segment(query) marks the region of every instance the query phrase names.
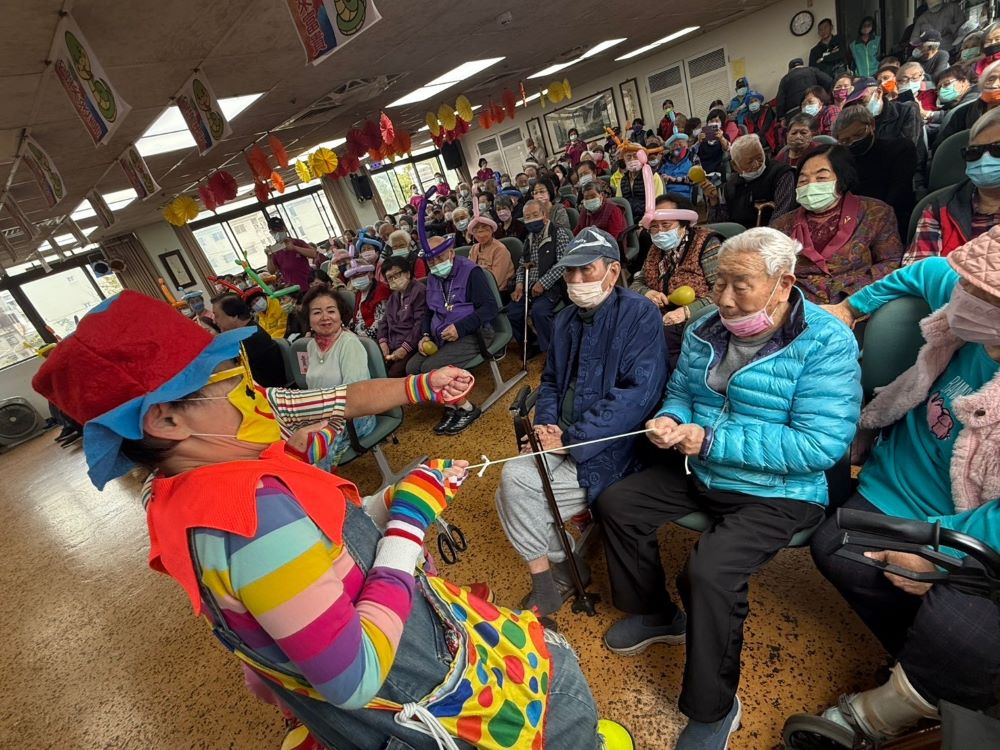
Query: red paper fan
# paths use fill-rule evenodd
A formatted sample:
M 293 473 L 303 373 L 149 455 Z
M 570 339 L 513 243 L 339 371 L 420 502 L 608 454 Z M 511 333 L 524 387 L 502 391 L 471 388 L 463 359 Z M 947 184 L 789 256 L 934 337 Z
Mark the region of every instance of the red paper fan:
M 516 99 L 514 93 L 509 89 L 505 89 L 503 93 L 503 105 L 506 111 L 507 117 L 512 118 L 514 117 L 516 108 Z
M 285 189 L 285 181 L 279 172 L 275 171 L 271 173 L 270 180 L 273 187 L 278 193 L 284 193 Z
M 236 198 L 238 187 L 235 178 L 227 171 L 221 170 L 212 174 L 208 181 L 208 185 L 212 192 L 219 206 Z
M 412 141 L 410 133 L 407 131 L 401 131 L 397 133 L 396 141 L 398 146 L 397 153 L 409 153 L 412 148 Z
M 489 108 L 491 121 L 496 124 L 502 123 L 505 118 L 505 113 L 503 107 L 497 104 L 491 102 Z
M 270 134 L 268 140 L 270 150 L 276 161 L 282 169 L 287 169 L 290 163 L 287 151 L 279 138 L 275 134 Z
M 259 144 L 254 144 L 246 154 L 246 160 L 252 171 L 257 181 L 266 181 L 273 170 L 269 158 Z
M 483 129 L 490 129 L 492 124 L 491 115 L 489 110 L 485 110 L 479 114 L 478 120 L 480 125 Z
M 202 202 L 206 209 L 214 212 L 218 206 L 218 202 L 211 188 L 207 185 L 203 185 L 198 188 L 199 197 L 201 198 Z
M 262 203 L 268 202 L 270 196 L 268 187 L 266 183 L 267 182 L 255 181 L 254 188 L 255 195 L 258 201 Z
M 379 148 L 383 141 L 381 131 L 378 124 L 374 121 L 369 119 L 364 122 L 363 129 L 365 140 L 365 146 L 369 149 Z
M 395 132 L 393 123 L 387 115 L 383 112 L 381 113 L 379 122 L 382 139 L 385 144 L 392 144 L 395 139 Z

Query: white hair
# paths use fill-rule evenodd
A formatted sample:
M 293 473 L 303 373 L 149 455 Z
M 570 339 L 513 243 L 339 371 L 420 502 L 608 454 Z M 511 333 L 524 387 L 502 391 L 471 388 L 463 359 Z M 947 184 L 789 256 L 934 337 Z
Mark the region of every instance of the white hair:
M 751 152 L 764 154 L 764 149 L 759 137 L 756 133 L 739 136 L 732 143 L 730 150 L 730 159 L 740 159 L 740 155 L 746 153 L 747 155 Z
M 802 249 L 801 243 L 770 227 L 756 227 L 747 230 L 726 240 L 719 250 L 718 257 L 720 261 L 726 255 L 734 253 L 752 253 L 760 255 L 764 262 L 768 275 L 773 276 L 786 273 L 790 274 L 794 273 L 798 255 Z

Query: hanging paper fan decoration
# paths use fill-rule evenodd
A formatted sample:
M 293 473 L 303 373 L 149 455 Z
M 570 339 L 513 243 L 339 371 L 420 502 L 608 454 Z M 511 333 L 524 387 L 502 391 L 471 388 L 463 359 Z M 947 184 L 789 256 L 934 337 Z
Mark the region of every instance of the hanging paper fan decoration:
M 425 122 L 429 130 L 434 137 L 440 134 L 440 125 L 437 116 L 432 112 L 428 111 L 425 116 Z
M 525 88 L 523 80 L 519 85 L 522 104 L 526 108 L 527 106 L 527 100 Z
M 396 136 L 393 143 L 393 146 L 395 153 L 400 154 L 408 153 L 412 147 L 410 134 L 406 131 L 401 130 L 396 132 Z
M 555 81 L 550 83 L 548 89 L 548 97 L 551 102 L 557 104 L 563 100 L 564 96 L 563 87 L 561 81 Z
M 480 113 L 478 119 L 480 127 L 484 129 L 490 129 L 492 123 L 489 110 L 485 110 Z
M 273 134 L 269 134 L 268 143 L 272 154 L 279 165 L 283 169 L 287 169 L 290 163 L 287 151 L 279 138 Z
M 221 205 L 229 201 L 234 200 L 237 194 L 238 188 L 236 180 L 228 171 L 220 170 L 211 175 L 208 181 L 208 185 L 216 199 L 217 203 Z
M 495 124 L 502 123 L 505 117 L 505 113 L 503 107 L 491 101 L 489 107 L 491 121 Z
M 468 98 L 464 95 L 460 95 L 456 101 L 456 106 L 457 116 L 462 120 L 468 123 L 472 121 L 473 114 L 471 104 Z
M 360 168 L 360 160 L 356 157 L 350 157 L 347 161 L 347 165 L 345 168 L 345 173 L 350 173 L 358 171 Z
M 254 188 L 255 196 L 259 202 L 264 203 L 268 202 L 270 195 L 266 182 L 259 181 L 255 181 Z
M 504 109 L 505 108 L 507 117 L 512 118 L 514 117 L 516 108 L 516 98 L 513 92 L 509 89 L 505 89 L 502 96 Z
M 366 149 L 365 143 L 366 141 L 364 132 L 358 128 L 353 128 L 347 132 L 346 138 L 348 149 L 354 152 L 360 151 L 362 154 Z
M 381 113 L 379 122 L 382 139 L 384 143 L 391 144 L 395 137 L 394 125 L 388 116 L 384 112 Z
M 563 95 L 566 100 L 572 100 L 572 90 L 570 84 L 567 79 L 564 78 L 562 82 Z
M 271 184 L 274 190 L 275 190 L 279 193 L 284 193 L 286 187 L 284 179 L 278 171 L 273 171 L 270 177 Z
M 379 124 L 370 119 L 365 121 L 362 127 L 365 137 L 365 143 L 366 149 L 379 148 L 383 141 L 382 134 Z
M 259 181 L 264 181 L 268 179 L 272 170 L 269 158 L 259 144 L 254 144 L 246 154 L 246 159 L 255 177 Z
M 459 120 L 454 131 L 456 136 L 460 136 L 465 134 L 469 131 L 470 127 L 470 123 L 463 120 Z
M 544 110 L 546 106 L 546 100 L 547 90 L 540 91 L 539 99 L 540 107 Z
M 185 195 L 180 195 L 170 202 L 163 210 L 163 216 L 170 223 L 175 226 L 182 226 L 198 216 L 199 212 L 199 208 L 197 202 L 189 196 Z
M 338 158 L 335 152 L 330 149 L 322 146 L 309 156 L 309 167 L 312 173 L 317 176 L 321 177 L 332 172 L 336 169 L 338 162 Z
M 200 197 L 206 209 L 214 212 L 217 208 L 219 204 L 212 189 L 206 184 L 198 188 L 199 197 Z
M 450 104 L 442 103 L 439 107 L 437 113 L 437 118 L 445 130 L 452 130 L 455 126 L 456 116 Z
M 307 183 L 313 180 L 314 176 L 306 161 L 296 161 L 295 166 L 295 170 L 299 180 L 303 183 Z

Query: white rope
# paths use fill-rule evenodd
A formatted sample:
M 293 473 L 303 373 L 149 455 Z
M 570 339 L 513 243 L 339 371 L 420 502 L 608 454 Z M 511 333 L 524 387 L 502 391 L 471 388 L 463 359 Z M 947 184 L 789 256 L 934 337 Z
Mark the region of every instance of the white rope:
M 566 452 L 570 449 L 584 446 L 652 432 L 651 428 L 643 429 L 574 444 L 554 449 L 548 449 L 530 453 L 520 454 L 497 460 L 491 460 L 485 455 L 481 455 L 482 463 L 477 464 L 467 467 L 468 472 L 478 469 L 477 476 L 481 478 L 490 465 L 551 453 Z
M 429 736 L 435 740 L 439 750 L 461 750 L 434 715 L 421 705 L 414 703 L 408 703 L 403 705 L 400 712 L 396 713 L 394 719 L 397 724 Z

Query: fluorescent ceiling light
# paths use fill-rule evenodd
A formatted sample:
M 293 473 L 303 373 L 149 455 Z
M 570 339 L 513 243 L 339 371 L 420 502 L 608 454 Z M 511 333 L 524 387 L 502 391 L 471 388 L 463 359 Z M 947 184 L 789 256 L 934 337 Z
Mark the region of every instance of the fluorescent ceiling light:
M 194 148 L 196 144 L 177 106 L 170 106 L 155 120 L 136 143 L 137 148 L 141 155 L 149 156 L 187 148 Z M 263 95 L 261 93 L 219 99 L 220 107 L 227 120 L 231 121 Z
M 626 41 L 626 38 L 618 38 L 601 42 L 593 46 L 583 54 L 577 58 L 567 62 L 552 65 L 528 77 L 530 78 L 538 78 L 552 75 L 581 61 L 587 59 L 623 42 Z
M 517 106 L 522 106 L 527 103 L 534 101 L 544 95 L 548 94 L 548 89 L 544 89 L 542 92 L 533 94 L 529 96 L 525 97 L 524 102 L 517 102 Z
M 457 84 L 506 58 L 499 57 L 466 62 L 447 72 L 417 89 L 387 105 L 387 107 L 396 107 L 423 101 Z
M 701 27 L 699 26 L 691 26 L 680 30 L 615 59 L 615 61 L 623 61 L 643 54 L 653 49 L 697 30 Z
M 89 202 L 85 200 L 79 204 L 70 216 L 73 220 L 79 222 L 80 220 L 95 217 L 96 213 Z
M 127 206 L 137 198 L 137 192 L 132 188 L 101 194 L 105 201 L 112 210 L 120 210 Z

